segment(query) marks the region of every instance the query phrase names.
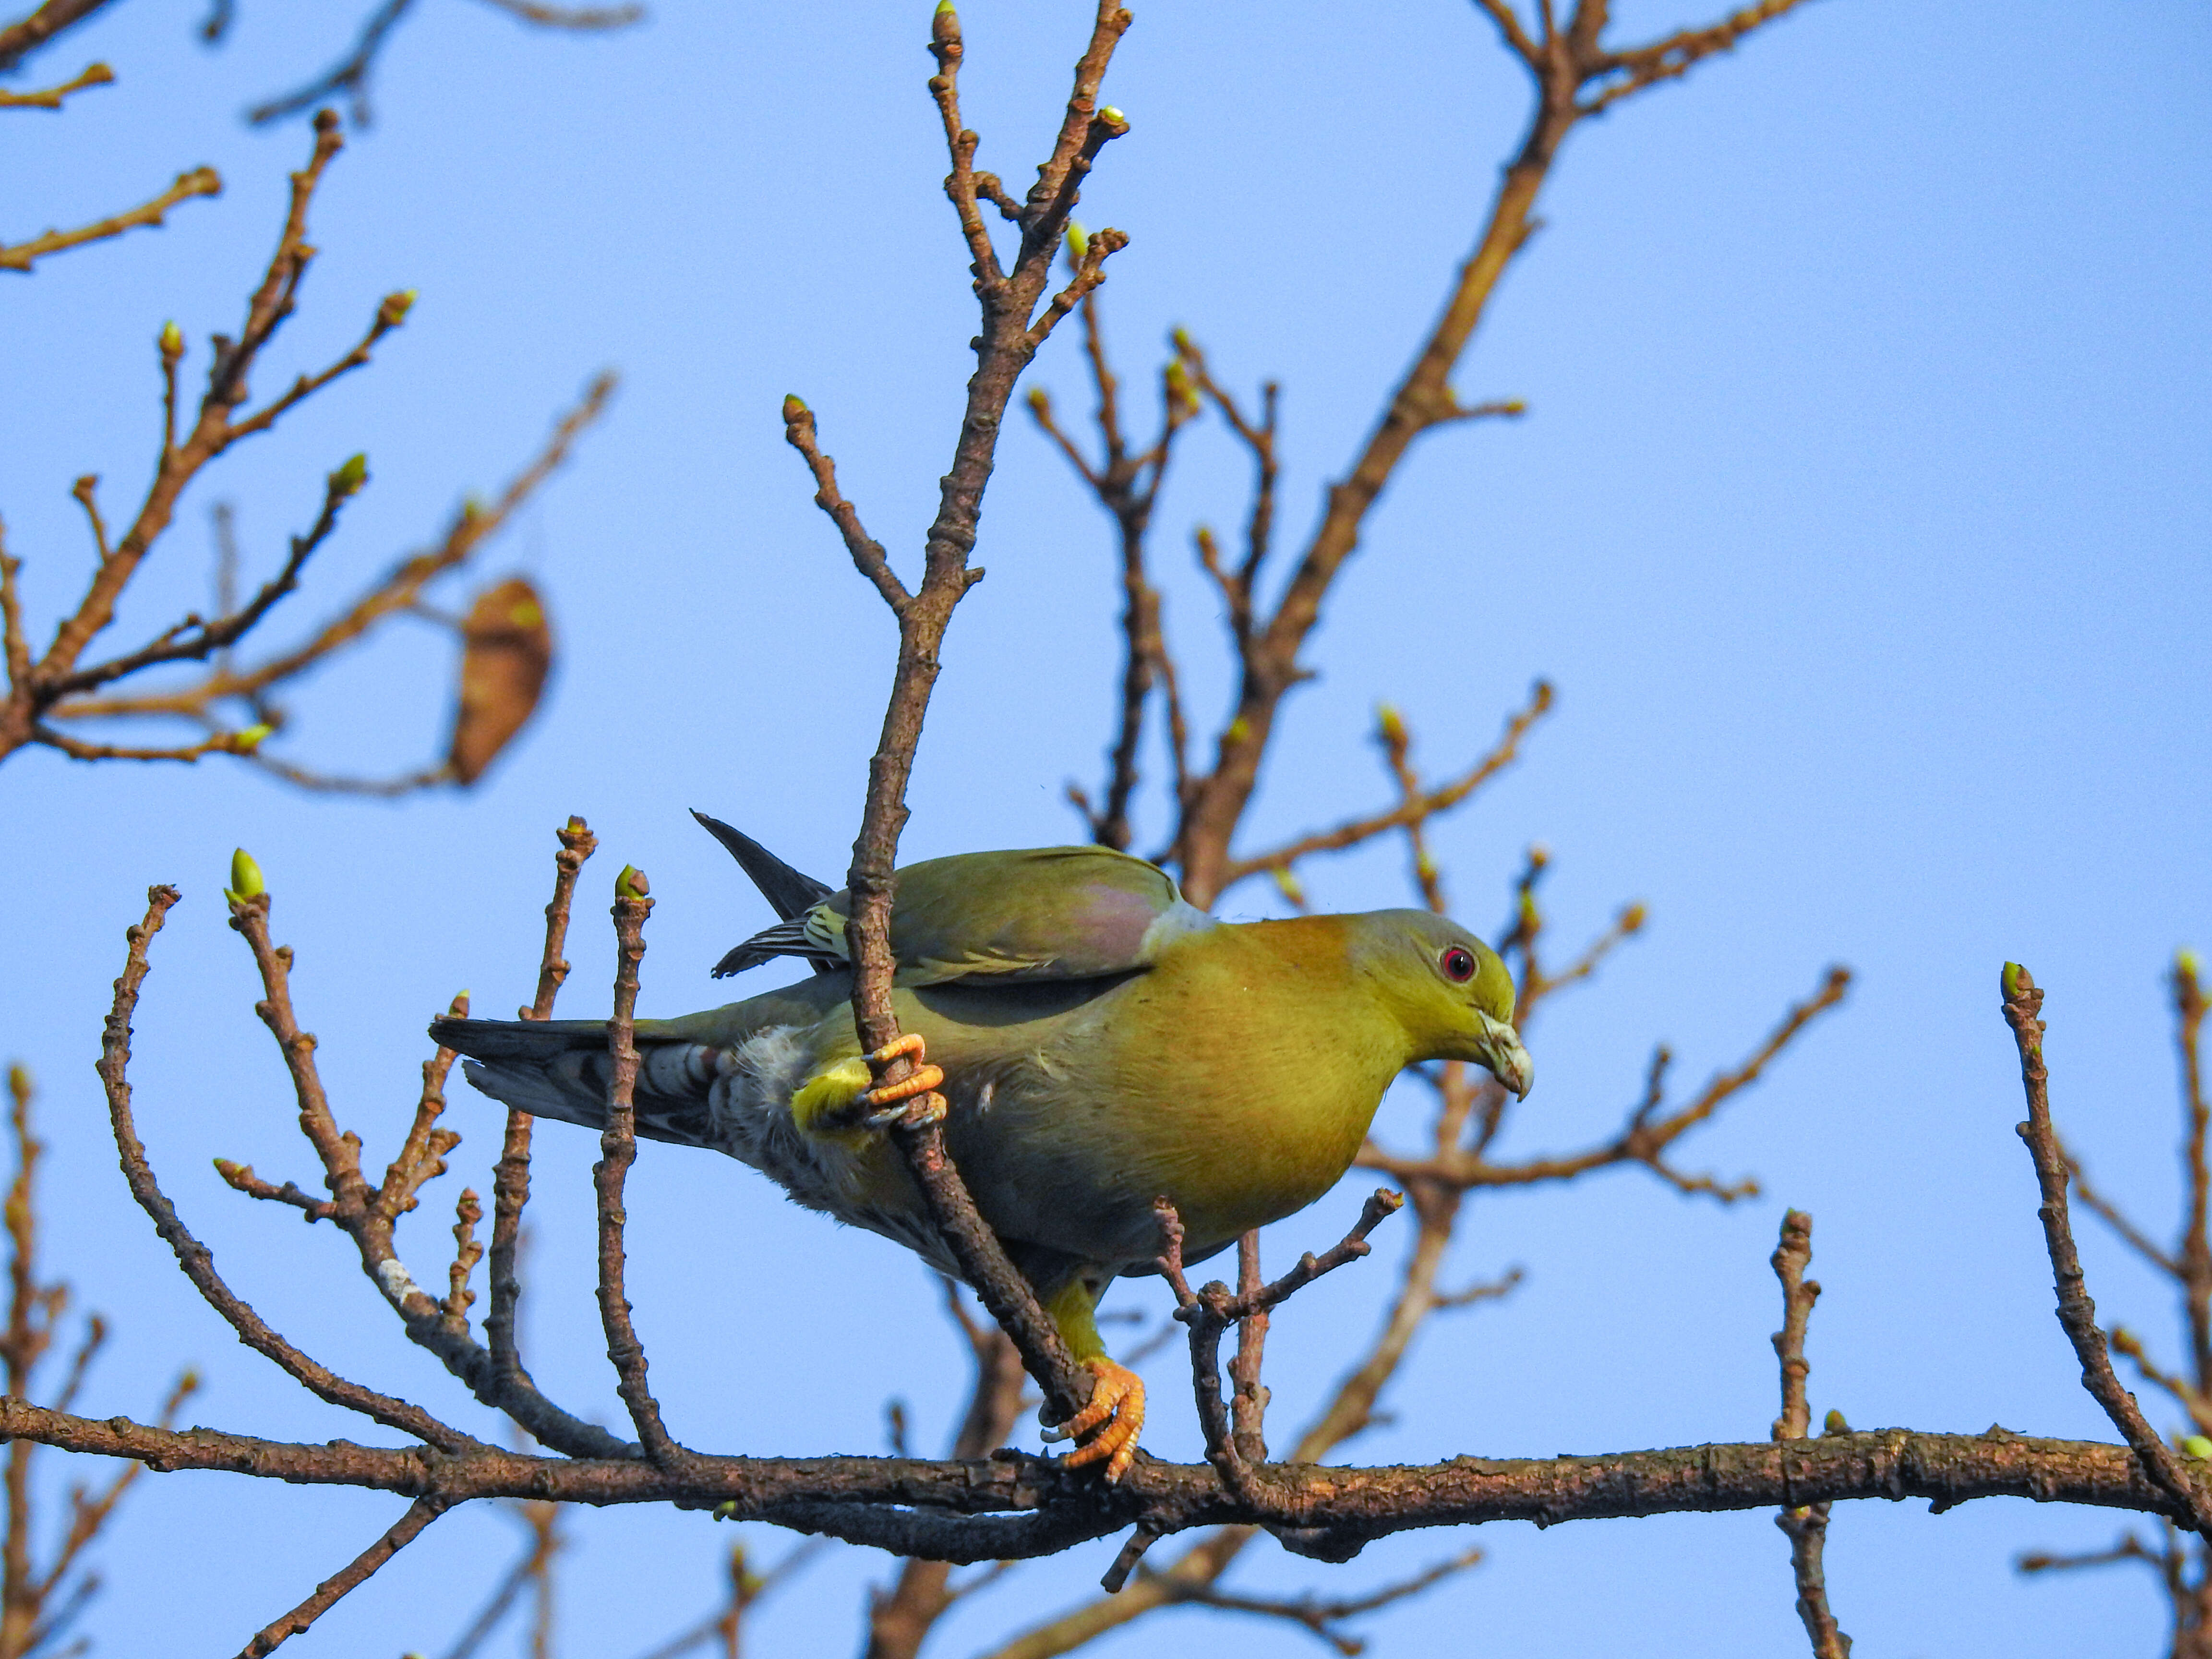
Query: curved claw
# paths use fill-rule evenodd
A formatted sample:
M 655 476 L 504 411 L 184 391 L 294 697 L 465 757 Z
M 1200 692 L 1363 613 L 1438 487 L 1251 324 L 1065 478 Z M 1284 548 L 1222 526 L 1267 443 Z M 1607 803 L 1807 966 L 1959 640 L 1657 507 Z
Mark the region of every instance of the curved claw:
M 943 1096 L 936 1092 L 945 1080 L 942 1068 L 926 1061 L 926 1045 L 921 1035 L 908 1031 L 866 1057 L 873 1066 L 882 1066 L 905 1057 L 914 1063 L 908 1077 L 896 1083 L 879 1083 L 860 1094 L 853 1103 L 852 1111 L 867 1124 L 878 1127 L 898 1121 L 915 1125 L 943 1120 L 948 1107 Z
M 1066 1466 L 1074 1468 L 1104 1462 L 1104 1479 L 1109 1483 L 1118 1482 L 1132 1465 L 1146 1414 L 1146 1390 L 1142 1380 L 1133 1371 L 1103 1357 L 1084 1362 L 1096 1380 L 1090 1401 L 1078 1414 L 1047 1435 L 1050 1439 L 1092 1437 L 1065 1458 Z

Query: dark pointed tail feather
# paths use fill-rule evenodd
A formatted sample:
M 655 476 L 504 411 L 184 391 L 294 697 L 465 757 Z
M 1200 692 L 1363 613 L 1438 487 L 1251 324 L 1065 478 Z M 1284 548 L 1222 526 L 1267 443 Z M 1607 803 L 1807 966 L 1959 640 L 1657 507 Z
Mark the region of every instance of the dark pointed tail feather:
M 733 827 L 692 808 L 692 816 L 735 858 L 785 925 L 794 922 L 834 891 L 828 885 L 793 868 Z M 763 947 L 763 941 L 784 931 L 779 927 L 744 941 L 726 954 L 711 970 L 713 978 L 727 977 L 786 954 L 806 956 L 817 974 L 833 972 L 840 963 L 817 951 Z
M 477 1091 L 519 1110 L 592 1129 L 605 1128 L 611 1066 L 603 1021 L 512 1022 L 441 1018 L 429 1027 L 434 1040 L 468 1058 L 465 1074 Z M 696 1043 L 649 1040 L 641 1045 L 641 1067 L 633 1097 L 636 1133 L 641 1138 L 709 1147 L 716 1145 L 708 1100 L 718 1051 Z
M 781 919 L 788 920 L 799 916 L 833 893 L 830 886 L 794 869 L 735 828 L 694 809 L 691 815 L 733 856 Z

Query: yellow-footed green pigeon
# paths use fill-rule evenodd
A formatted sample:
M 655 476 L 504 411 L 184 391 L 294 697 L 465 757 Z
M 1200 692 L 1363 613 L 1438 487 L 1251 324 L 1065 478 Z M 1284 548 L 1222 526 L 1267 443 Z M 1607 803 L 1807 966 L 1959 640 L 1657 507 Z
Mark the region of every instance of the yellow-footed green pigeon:
M 1184 902 L 1170 876 L 1148 862 L 1094 845 L 988 852 L 935 859 L 897 871 L 891 927 L 896 1020 L 942 1075 L 948 1146 L 976 1205 L 1097 1382 L 1091 1404 L 1062 1431 L 1091 1437 L 1068 1460 L 1126 1471 L 1143 1420 L 1143 1385 L 1105 1354 L 1093 1308 L 1115 1276 L 1152 1273 L 1163 1247 L 1156 1199 L 1175 1205 L 1193 1261 L 1320 1198 L 1349 1168 L 1388 1085 L 1408 1065 L 1444 1058 L 1475 1061 L 1525 1096 L 1532 1065 L 1511 1024 L 1515 990 L 1503 962 L 1474 934 L 1429 912 L 1405 909 L 1224 924 Z M 635 1125 L 640 1136 L 720 1151 L 768 1174 L 799 1203 L 905 1244 L 947 1276 L 959 1275 L 903 1163 L 878 1128 L 907 1109 L 875 1089 L 850 1016 L 845 896 L 790 868 L 737 831 L 702 816 L 784 919 L 724 957 L 718 975 L 789 955 L 811 962 L 814 975 L 726 1006 L 674 1019 L 636 1021 Z M 437 1020 L 432 1036 L 467 1057 L 476 1087 L 515 1109 L 595 1127 L 605 1124 L 610 1066 L 604 1023 Z

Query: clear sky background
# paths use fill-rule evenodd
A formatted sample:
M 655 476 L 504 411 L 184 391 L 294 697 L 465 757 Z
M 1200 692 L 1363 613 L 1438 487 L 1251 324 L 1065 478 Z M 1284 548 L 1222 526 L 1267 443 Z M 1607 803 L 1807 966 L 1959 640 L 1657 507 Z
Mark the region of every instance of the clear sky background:
M 2212 386 L 2212 21 L 2197 4 L 1825 0 L 1571 140 L 1544 210 L 1457 380 L 1463 396 L 1526 398 L 1517 422 L 1437 433 L 1397 479 L 1307 653 L 1321 678 L 1289 704 L 1249 845 L 1385 798 L 1367 738 L 1377 699 L 1401 703 L 1437 769 L 1479 752 L 1534 677 L 1560 689 L 1526 761 L 1437 836 L 1462 916 L 1493 931 L 1524 847 L 1552 848 L 1559 938 L 1599 928 L 1621 902 L 1645 901 L 1648 933 L 1534 1034 L 1540 1079 L 1508 1150 L 1566 1149 L 1604 1134 L 1662 1038 L 1686 1087 L 1743 1054 L 1833 960 L 1858 975 L 1849 1004 L 1682 1152 L 1724 1176 L 1755 1173 L 1766 1195 L 1729 1210 L 1634 1172 L 1478 1200 L 1455 1277 L 1527 1268 L 1517 1297 L 1435 1325 L 1362 1460 L 1545 1454 L 1762 1437 L 1776 1407 L 1769 1255 L 1785 1204 L 1815 1216 L 1814 1413 L 1854 1424 L 2109 1437 L 2053 1320 L 1996 969 L 2025 960 L 2047 987 L 2061 1126 L 2163 1233 L 2178 1197 L 2170 1019 L 2160 975 L 2177 945 L 2211 942 L 2207 388 Z M 213 1156 L 309 1176 L 220 891 L 231 847 L 257 852 L 341 1115 L 381 1165 L 410 1109 L 424 1018 L 463 985 L 498 1011 L 526 998 L 552 829 L 580 811 L 605 850 L 587 879 L 567 1010 L 604 1007 L 612 950 L 597 918 L 627 860 L 652 872 L 643 1010 L 726 1000 L 705 969 L 767 918 L 684 809 L 698 805 L 841 873 L 887 680 L 892 635 L 852 573 L 776 415 L 787 392 L 808 398 L 870 526 L 912 570 L 957 419 L 972 311 L 923 52 L 927 7 L 661 1 L 647 25 L 599 39 L 550 37 L 459 0 L 433 0 L 394 38 L 374 89 L 378 122 L 336 165 L 315 210 L 322 253 L 263 386 L 321 362 L 357 336 L 380 295 L 422 291 L 374 366 L 222 463 L 186 504 L 118 628 L 120 640 L 206 601 L 209 509 L 234 501 L 252 572 L 267 572 L 319 501 L 319 480 L 357 448 L 374 480 L 318 561 L 296 630 L 514 468 L 604 365 L 625 384 L 616 408 L 492 556 L 549 595 L 559 675 L 536 725 L 480 790 L 392 806 L 309 799 L 211 760 L 193 769 L 9 762 L 1 780 L 0 1048 L 44 1085 L 48 1258 L 117 1333 L 83 1408 L 143 1415 L 185 1363 L 208 1377 L 195 1415 L 273 1436 L 377 1437 L 278 1376 L 187 1288 L 114 1171 L 91 1065 L 123 931 L 155 879 L 185 890 L 161 941 L 137 1026 L 141 1131 L 172 1194 L 235 1283 L 283 1330 L 340 1370 L 493 1432 L 327 1231 L 222 1188 Z M 1284 380 L 1286 540 L 1309 526 L 1438 303 L 1525 112 L 1525 93 L 1472 7 L 1441 1 L 1139 6 L 1107 88 L 1133 132 L 1107 152 L 1081 216 L 1130 232 L 1104 291 L 1123 364 L 1139 376 L 1186 325 L 1226 379 Z M 120 83 L 0 125 L 9 182 L 0 236 L 143 199 L 180 167 L 222 170 L 227 191 L 8 285 L 0 506 L 39 628 L 80 590 L 88 562 L 70 482 L 104 477 L 112 517 L 148 473 L 156 395 L 153 339 L 174 318 L 197 375 L 210 330 L 233 330 L 307 143 L 237 112 L 318 71 L 350 38 L 356 10 L 246 2 L 228 46 L 196 43 L 201 0 L 130 0 L 37 64 L 40 85 L 98 55 Z M 674 1428 L 717 1450 L 860 1452 L 883 1445 L 883 1403 L 912 1402 L 918 1445 L 947 1436 L 965 1380 L 926 1272 L 911 1257 L 786 1205 L 760 1177 L 702 1154 L 648 1146 L 633 1178 L 632 1295 Z M 957 615 L 913 796 L 913 856 L 1073 838 L 1070 777 L 1095 781 L 1111 709 L 1114 577 L 1105 525 L 1026 420 L 1010 421 L 977 558 L 991 576 Z M 1369 1623 L 1378 1651 L 1518 1655 L 1801 1651 L 1784 1544 L 1765 1514 L 1486 1529 L 1486 1564 Z M 1992 1501 L 1936 1517 L 1919 1504 L 1839 1508 L 1828 1554 L 1835 1605 L 1869 1655 L 2158 1650 L 2162 1610 L 2139 1572 L 2022 1583 L 2012 1557 L 2110 1542 L 2124 1517 Z M 199 1475 L 149 1477 L 106 1544 L 90 1629 L 106 1652 L 228 1653 L 398 1514 L 383 1498 Z M 687 1623 L 713 1600 L 729 1534 L 695 1515 L 580 1516 L 566 1564 L 566 1652 L 620 1656 Z M 450 646 L 426 627 L 330 672 L 300 698 L 283 752 L 355 770 L 417 764 L 441 743 Z M 540 1134 L 530 1356 L 555 1395 L 619 1423 L 589 1289 L 590 1135 Z M 444 1520 L 303 1644 L 319 1652 L 438 1651 L 521 1541 L 494 1511 Z M 1087 9 L 972 0 L 969 122 L 1017 189 L 1042 153 Z M 1224 696 L 1218 617 L 1184 566 L 1188 530 L 1238 521 L 1244 472 L 1210 427 L 1192 437 L 1157 536 L 1170 626 L 1200 713 Z M 1402 1237 L 1301 1300 L 1270 1346 L 1278 1422 L 1287 1426 L 1365 1339 Z M 836 1653 L 854 1642 L 884 1557 L 838 1552 L 769 1606 L 747 1639 L 762 1653 Z M 934 1650 L 965 1653 L 1089 1594 L 1115 1545 L 1025 1569 L 962 1606 Z M 1233 1583 L 1348 1595 L 1466 1545 L 1409 1535 L 1330 1570 L 1262 1544 Z M 469 1138 L 403 1239 L 418 1278 L 447 1256 L 452 1188 L 486 1189 L 499 1120 L 458 1087 L 448 1120 Z M 1172 1613 L 1097 1650 L 1311 1651 L 1286 1626 Z M 2084 1223 L 2091 1287 L 2108 1315 L 2179 1352 L 2164 1291 Z M 1401 855 L 1382 848 L 1306 872 L 1319 905 L 1406 902 Z M 1150 1445 L 1197 1449 L 1180 1365 L 1153 1366 Z M 1088 407 L 1072 329 L 1032 372 L 1066 413 Z M 1337 1235 L 1360 1180 L 1276 1233 L 1278 1255 Z M 1709 15 L 1651 3 L 1620 6 L 1622 40 Z M 1379 1131 L 1404 1144 L 1422 1103 L 1396 1096 Z M 1119 1294 L 1157 1314 L 1167 1301 L 1133 1281 Z

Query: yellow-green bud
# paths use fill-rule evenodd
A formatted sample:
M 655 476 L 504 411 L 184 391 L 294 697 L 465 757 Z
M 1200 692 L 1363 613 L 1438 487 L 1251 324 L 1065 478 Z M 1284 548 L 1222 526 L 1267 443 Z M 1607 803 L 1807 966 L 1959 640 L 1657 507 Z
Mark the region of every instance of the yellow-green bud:
M 811 413 L 806 404 L 795 394 L 788 394 L 783 401 L 781 410 L 782 416 L 787 426 L 795 424 Z
M 738 1499 L 729 1499 L 716 1506 L 712 1512 L 712 1518 L 718 1522 L 735 1519 L 740 1508 Z M 939 11 L 945 11 L 951 9 L 950 0 L 940 0 Z
M 2002 994 L 2005 1000 L 2009 1000 L 2018 997 L 2021 992 L 2023 980 L 2027 978 L 2027 972 L 2020 963 L 2008 962 L 2003 964 L 2001 976 Z
M 1126 127 L 1127 124 L 1126 115 L 1117 107 L 1110 105 L 1101 107 L 1098 112 L 1099 118 L 1111 125 Z
M 1641 931 L 1647 920 L 1646 906 L 1640 902 L 1632 903 L 1625 908 L 1620 918 L 1620 931 L 1626 935 Z
M 258 723 L 233 734 L 229 743 L 232 752 L 246 755 L 254 753 L 261 743 L 274 732 L 274 726 L 266 723 Z
M 358 453 L 349 458 L 337 470 L 328 476 L 329 493 L 335 498 L 343 500 L 359 491 L 368 477 L 366 454 Z
M 2201 963 L 2197 953 L 2192 950 L 2185 948 L 2177 951 L 2175 961 L 2176 969 L 2179 973 L 2191 980 L 2197 980 L 2201 975 Z
M 1071 220 L 1066 227 L 1066 241 L 1068 252 L 1073 259 L 1079 262 L 1085 257 L 1089 244 L 1089 237 L 1080 224 Z
M 2201 1433 L 2184 1437 L 2180 1443 L 2181 1449 L 2191 1458 L 2202 1461 L 2212 1458 L 2212 1440 Z
M 1191 337 L 1185 328 L 1178 326 L 1171 331 L 1170 339 L 1172 346 L 1179 355 L 1194 355 L 1196 349 Z
M 1502 413 L 1510 416 L 1521 416 L 1526 413 L 1528 404 L 1522 399 L 1513 399 L 1504 402 L 1501 406 Z
M 180 356 L 184 349 L 184 343 L 180 330 L 173 319 L 164 323 L 159 337 L 159 349 L 165 358 L 173 360 Z
M 1831 1409 L 1826 1414 L 1823 1425 L 1823 1433 L 1828 1435 L 1843 1435 L 1850 1431 L 1844 1415 L 1839 1410 Z
M 2110 1334 L 2110 1344 L 2114 1350 L 2130 1358 L 2141 1359 L 2142 1351 L 2139 1341 L 2131 1332 L 2124 1327 L 2115 1327 Z
M 379 320 L 386 327 L 396 327 L 406 319 L 417 296 L 417 290 L 412 289 L 388 295 L 380 305 Z
M 1405 744 L 1410 738 L 1400 711 L 1392 704 L 1385 702 L 1377 705 L 1376 717 L 1378 735 L 1384 743 L 1395 747 Z
M 1304 908 L 1306 903 L 1306 896 L 1302 884 L 1292 870 L 1285 866 L 1275 866 L 1271 872 L 1279 889 L 1285 899 L 1294 907 Z
M 234 850 L 230 868 L 230 886 L 225 890 L 226 896 L 234 902 L 243 903 L 263 894 L 266 890 L 263 875 L 253 858 L 241 848 Z
M 626 864 L 616 878 L 615 890 L 617 899 L 637 900 L 647 897 L 649 889 L 645 873 Z

